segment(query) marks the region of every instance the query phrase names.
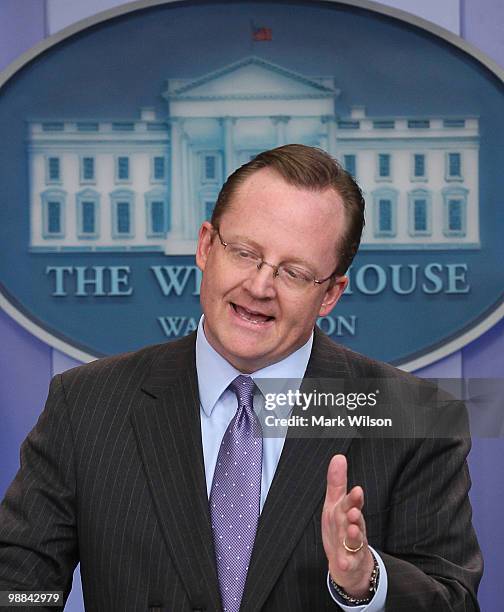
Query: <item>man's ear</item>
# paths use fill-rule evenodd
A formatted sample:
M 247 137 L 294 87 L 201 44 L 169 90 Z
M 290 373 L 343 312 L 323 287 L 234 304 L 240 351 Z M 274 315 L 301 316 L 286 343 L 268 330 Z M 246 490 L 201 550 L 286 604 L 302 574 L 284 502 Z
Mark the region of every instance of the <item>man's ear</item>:
M 325 316 L 330 313 L 344 292 L 348 284 L 348 276 L 342 276 L 330 281 L 329 286 L 324 296 L 324 298 L 319 311 L 319 316 Z
M 201 226 L 199 232 L 196 253 L 196 261 L 197 265 L 201 271 L 204 271 L 215 232 L 213 226 L 206 220 Z

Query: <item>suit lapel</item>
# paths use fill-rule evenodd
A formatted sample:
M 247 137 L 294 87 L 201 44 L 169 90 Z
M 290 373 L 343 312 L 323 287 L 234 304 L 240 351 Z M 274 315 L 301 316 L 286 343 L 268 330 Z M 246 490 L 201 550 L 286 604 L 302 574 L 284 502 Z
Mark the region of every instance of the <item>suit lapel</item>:
M 281 456 L 260 520 L 242 604 L 241 612 L 256 612 L 261 609 L 290 557 L 298 541 L 325 494 L 327 469 L 331 457 L 335 454 L 347 452 L 351 439 L 320 438 L 316 439 L 290 437 L 288 433 Z M 312 353 L 304 379 L 346 377 L 350 375 L 344 352 L 327 338 L 316 330 Z M 322 381 L 316 388 L 323 392 Z
M 163 535 L 175 566 L 193 604 L 199 606 L 203 602 L 212 609 L 219 609 L 221 605 L 216 572 L 213 543 L 208 505 L 201 438 L 200 419 L 195 360 L 195 334 L 166 346 L 142 387 L 144 399 L 133 412 L 132 419 L 139 449 Z

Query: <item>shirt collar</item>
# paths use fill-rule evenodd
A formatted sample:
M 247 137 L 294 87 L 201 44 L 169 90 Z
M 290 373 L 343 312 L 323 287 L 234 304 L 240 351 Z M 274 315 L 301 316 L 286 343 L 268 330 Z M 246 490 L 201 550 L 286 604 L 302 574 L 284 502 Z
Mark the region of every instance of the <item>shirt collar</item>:
M 210 416 L 214 407 L 221 396 L 235 378 L 242 373 L 233 366 L 212 347 L 206 338 L 203 327 L 204 314 L 199 320 L 196 342 L 196 365 L 200 400 L 202 408 L 206 415 Z M 282 360 L 250 374 L 253 379 L 267 378 L 284 379 L 303 379 L 311 353 L 313 341 L 313 331 L 307 342 L 293 353 Z

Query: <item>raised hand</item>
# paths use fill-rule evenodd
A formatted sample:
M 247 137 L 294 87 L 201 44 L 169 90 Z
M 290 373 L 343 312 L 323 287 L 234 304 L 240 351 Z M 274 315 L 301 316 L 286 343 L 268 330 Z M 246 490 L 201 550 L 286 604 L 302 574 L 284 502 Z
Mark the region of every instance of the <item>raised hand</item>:
M 364 503 L 364 492 L 362 488 L 357 486 L 347 493 L 347 462 L 344 455 L 335 455 L 330 462 L 328 470 L 326 495 L 322 515 L 322 533 L 323 543 L 329 566 L 329 571 L 332 579 L 350 595 L 356 598 L 363 598 L 369 596 L 369 586 L 374 564 L 373 557 L 368 547 L 366 535 L 366 528 L 362 510 Z

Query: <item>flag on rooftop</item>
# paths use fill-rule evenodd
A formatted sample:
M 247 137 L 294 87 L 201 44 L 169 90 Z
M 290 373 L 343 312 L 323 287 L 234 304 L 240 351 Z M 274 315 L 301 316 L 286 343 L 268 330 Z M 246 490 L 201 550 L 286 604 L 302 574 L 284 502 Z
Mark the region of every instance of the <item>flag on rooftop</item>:
M 268 41 L 272 41 L 272 29 L 268 27 L 253 27 L 252 36 L 253 41 L 256 42 Z

